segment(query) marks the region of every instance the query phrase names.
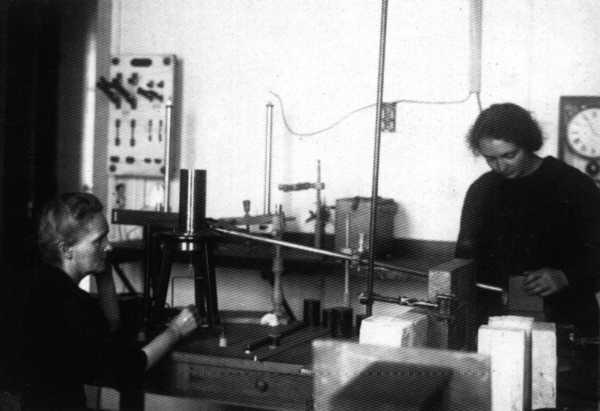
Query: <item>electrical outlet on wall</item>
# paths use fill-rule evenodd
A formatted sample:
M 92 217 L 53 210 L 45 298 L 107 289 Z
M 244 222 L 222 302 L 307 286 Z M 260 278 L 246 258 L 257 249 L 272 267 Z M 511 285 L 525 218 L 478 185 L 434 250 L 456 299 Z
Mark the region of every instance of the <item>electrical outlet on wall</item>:
M 396 102 L 388 103 L 383 102 L 381 109 L 381 132 L 396 132 Z

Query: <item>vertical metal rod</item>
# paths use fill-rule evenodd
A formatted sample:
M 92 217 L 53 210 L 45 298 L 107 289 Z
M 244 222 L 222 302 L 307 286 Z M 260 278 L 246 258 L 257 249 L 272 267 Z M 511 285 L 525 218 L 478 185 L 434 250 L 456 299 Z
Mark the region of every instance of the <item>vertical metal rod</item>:
M 265 142 L 265 152 L 264 167 L 265 179 L 264 184 L 263 215 L 271 215 L 271 185 L 272 163 L 272 143 L 273 121 L 273 105 L 270 101 L 266 106 L 266 119 Z
M 350 299 L 349 283 L 350 273 L 350 262 L 346 259 L 344 263 L 345 267 L 344 274 L 345 272 L 344 281 L 344 306 L 349 307 L 351 306 Z M 348 213 L 345 220 L 345 242 L 344 247 L 345 245 L 344 252 L 347 253 L 351 253 L 350 246 L 349 238 L 350 232 L 350 214 Z
M 284 270 L 284 262 L 282 254 L 281 245 L 275 245 L 274 250 L 274 254 L 272 270 L 273 272 L 273 293 L 272 297 L 273 307 L 273 312 L 277 317 L 279 321 L 283 324 L 287 323 L 286 314 L 283 304 L 283 291 L 281 278 Z M 273 235 L 276 240 L 282 240 L 285 228 L 285 216 L 280 205 L 279 210 L 275 210 L 272 220 L 273 228 Z
M 186 223 L 186 234 L 194 234 L 195 209 L 194 211 L 195 187 L 195 169 L 189 169 L 188 172 L 187 187 L 187 191 L 186 216 L 187 216 Z
M 165 112 L 165 122 L 164 159 L 163 163 L 165 168 L 164 177 L 163 209 L 166 213 L 170 211 L 169 205 L 170 199 L 170 153 L 171 131 L 172 102 L 170 99 L 166 101 Z
M 322 231 L 322 227 L 321 200 L 321 161 L 317 159 L 317 170 L 316 193 L 316 202 L 315 225 L 315 242 L 314 246 L 317 248 L 321 248 Z
M 381 130 L 381 110 L 383 94 L 385 63 L 385 53 L 387 22 L 387 16 L 388 0 L 382 0 L 381 14 L 380 33 L 379 62 L 377 93 L 375 131 L 373 165 L 371 202 L 369 235 L 368 277 L 367 286 L 367 293 L 366 316 L 372 315 L 372 307 L 373 303 L 372 298 L 374 281 L 375 235 L 376 228 L 379 170 Z

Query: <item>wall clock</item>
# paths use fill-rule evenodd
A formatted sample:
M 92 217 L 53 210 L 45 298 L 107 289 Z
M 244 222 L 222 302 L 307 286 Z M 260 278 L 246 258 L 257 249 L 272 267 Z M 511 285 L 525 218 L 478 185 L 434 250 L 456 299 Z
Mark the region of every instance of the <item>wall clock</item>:
M 559 111 L 559 157 L 564 161 L 592 177 L 600 188 L 600 96 L 563 96 L 560 98 Z

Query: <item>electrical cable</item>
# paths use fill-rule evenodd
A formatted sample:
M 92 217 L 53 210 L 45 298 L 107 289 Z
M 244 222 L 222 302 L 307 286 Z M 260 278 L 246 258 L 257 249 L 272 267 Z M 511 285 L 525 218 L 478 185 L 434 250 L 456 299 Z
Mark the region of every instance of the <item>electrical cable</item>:
M 311 137 L 323 133 L 332 129 L 353 115 L 363 110 L 376 106 L 375 103 L 363 106 L 353 110 L 347 113 L 326 127 L 310 132 L 299 132 L 294 130 L 289 123 L 285 111 L 283 100 L 280 95 L 272 91 L 269 92 L 278 100 L 280 106 L 282 121 L 287 131 L 294 136 L 303 137 Z M 479 92 L 469 92 L 466 97 L 458 100 L 425 100 L 401 99 L 389 102 L 390 103 L 400 104 L 404 103 L 409 104 L 444 105 L 452 105 L 465 103 L 474 93 L 477 97 L 478 105 L 481 112 L 481 103 L 479 97 Z
M 483 110 L 481 99 L 481 95 L 480 91 L 475 91 L 474 94 L 476 95 L 476 99 L 479 111 L 480 112 L 484 111 Z
M 302 137 L 307 137 L 316 135 L 327 131 L 333 128 L 342 122 L 349 117 L 365 109 L 376 106 L 374 104 L 370 104 L 356 109 L 348 113 L 330 125 L 324 128 L 311 132 L 302 133 L 294 131 L 289 124 L 285 112 L 283 101 L 281 97 L 277 94 L 272 91 L 269 92 L 276 97 L 279 102 L 283 124 L 290 134 Z

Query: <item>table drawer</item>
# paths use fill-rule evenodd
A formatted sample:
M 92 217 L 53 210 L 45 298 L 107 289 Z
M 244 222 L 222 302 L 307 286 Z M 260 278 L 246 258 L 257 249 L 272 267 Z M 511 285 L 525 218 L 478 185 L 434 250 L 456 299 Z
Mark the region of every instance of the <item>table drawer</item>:
M 253 406 L 283 409 L 312 409 L 312 376 L 265 371 L 249 370 L 240 368 L 198 364 L 180 363 L 176 367 L 176 389 L 195 396 L 218 401 L 238 403 Z

